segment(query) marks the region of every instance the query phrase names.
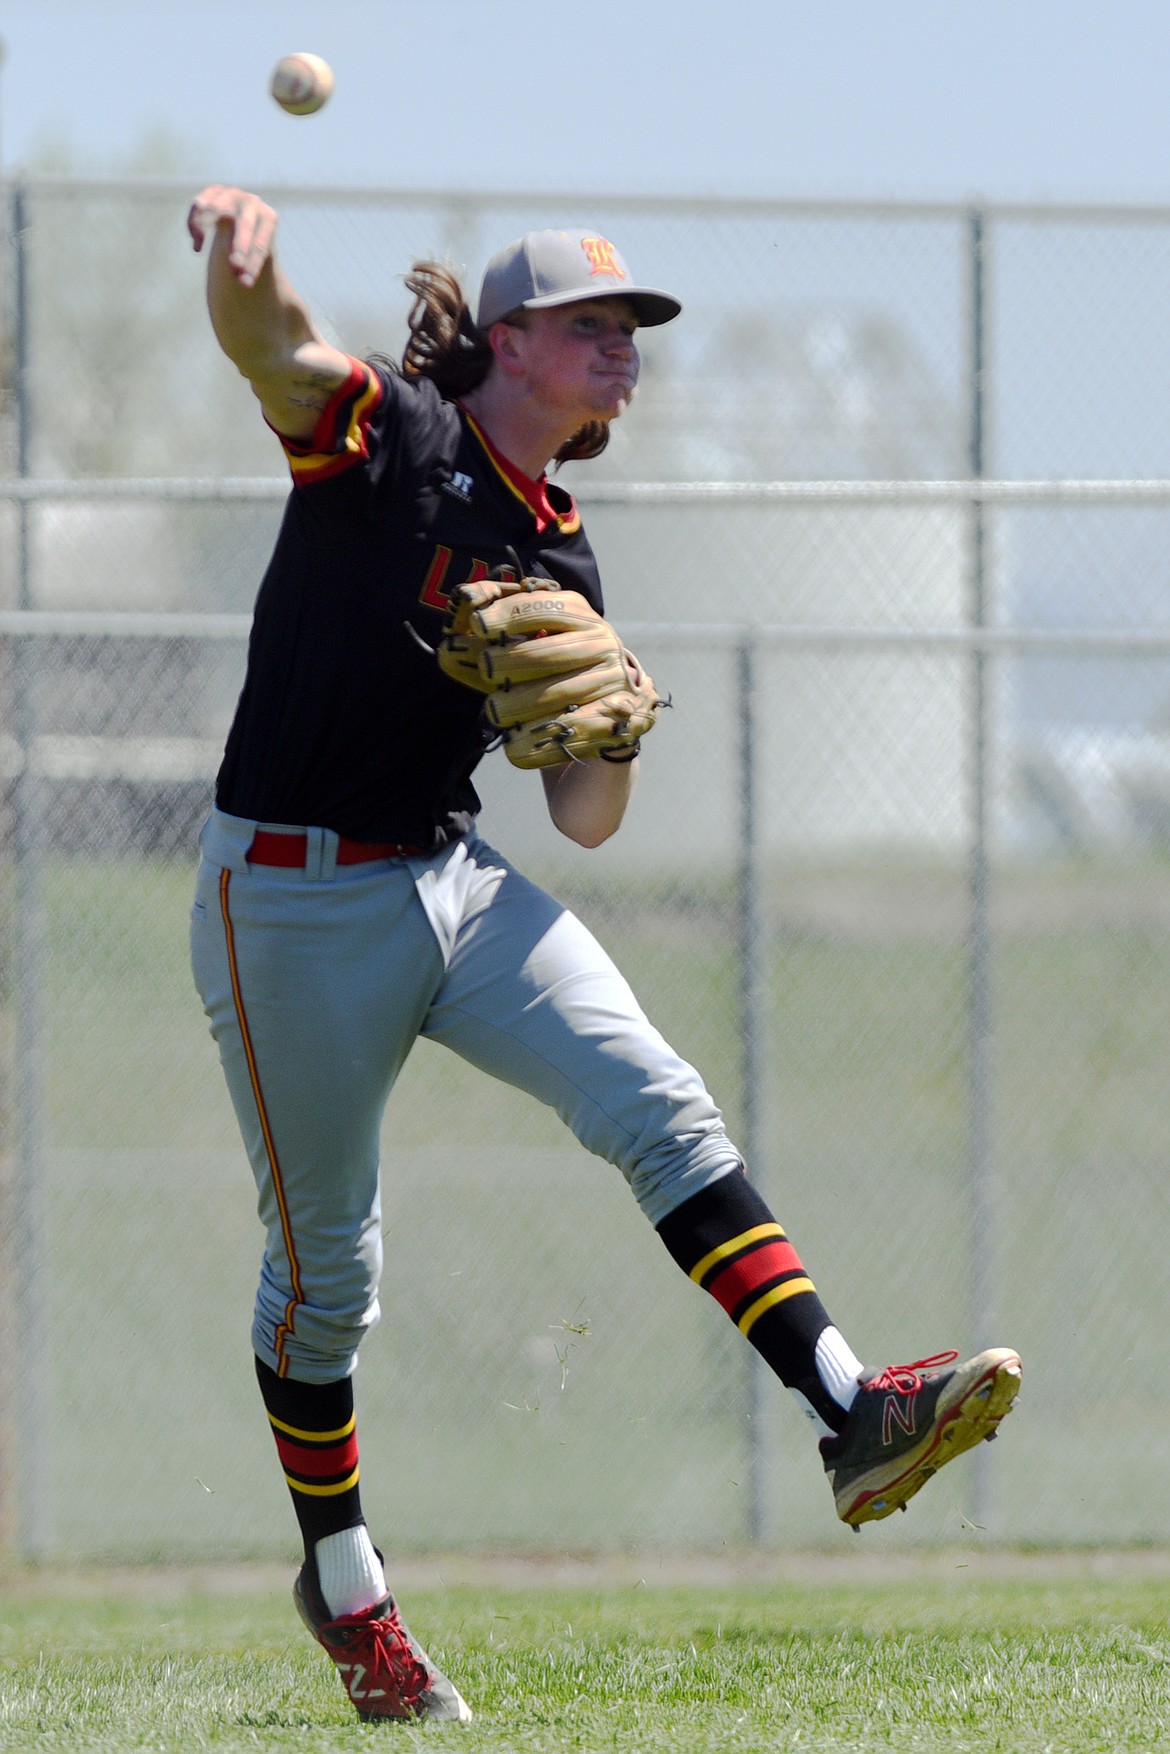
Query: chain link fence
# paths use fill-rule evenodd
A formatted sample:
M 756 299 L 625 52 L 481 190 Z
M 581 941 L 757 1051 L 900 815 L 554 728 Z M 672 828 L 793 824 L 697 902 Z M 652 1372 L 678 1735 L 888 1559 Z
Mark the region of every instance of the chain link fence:
M 644 390 L 601 461 L 569 471 L 602 565 L 611 613 L 675 701 L 648 747 L 633 815 L 614 842 L 588 855 L 555 837 L 532 779 L 490 757 L 483 770 L 486 832 L 589 921 L 679 1049 L 700 1066 L 841 1328 L 873 1363 L 1006 1341 L 1025 1354 L 1025 1394 L 1001 1443 L 955 1465 L 880 1542 L 1165 1542 L 1170 1404 L 1149 1382 L 1149 1339 L 1166 1321 L 1170 844 L 1170 342 L 1170 212 L 675 203 L 601 197 L 565 212 L 546 197 L 277 191 L 285 264 L 330 332 L 355 352 L 400 346 L 409 261 L 440 253 L 475 278 L 492 247 L 532 225 L 589 222 L 613 235 L 642 275 L 685 299 L 684 321 L 647 339 Z M 7 189 L 0 561 L 0 1052 L 0 1547 L 33 1556 L 210 1557 L 287 1552 L 293 1525 L 250 1371 L 248 1332 L 260 1240 L 249 1174 L 185 959 L 196 840 L 243 669 L 248 614 L 287 490 L 274 440 L 208 333 L 199 264 L 184 253 L 186 187 L 38 182 Z M 806 1425 L 710 1302 L 679 1277 L 612 1170 L 586 1157 L 543 1110 L 421 1043 L 389 1105 L 384 1141 L 387 1264 L 381 1329 L 365 1346 L 358 1376 L 367 1512 L 381 1542 L 407 1548 L 845 1545 Z

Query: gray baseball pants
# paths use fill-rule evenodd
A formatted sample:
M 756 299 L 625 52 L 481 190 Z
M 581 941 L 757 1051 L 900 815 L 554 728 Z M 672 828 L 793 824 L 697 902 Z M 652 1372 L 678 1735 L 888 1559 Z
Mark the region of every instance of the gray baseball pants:
M 472 1064 L 551 1105 L 587 1149 L 620 1168 L 651 1224 L 741 1162 L 702 1080 L 649 1022 L 614 963 L 578 919 L 474 834 L 429 855 L 338 866 L 338 837 L 330 830 L 258 823 L 214 810 L 204 829 L 191 928 L 192 964 L 255 1177 L 266 1243 L 253 1327 L 254 1351 L 276 1371 L 304 1381 L 334 1381 L 353 1370 L 359 1340 L 376 1323 L 382 1262 L 378 1140 L 387 1099 L 416 1037 L 442 1042 Z M 249 864 L 248 852 L 259 829 L 307 836 L 304 869 Z

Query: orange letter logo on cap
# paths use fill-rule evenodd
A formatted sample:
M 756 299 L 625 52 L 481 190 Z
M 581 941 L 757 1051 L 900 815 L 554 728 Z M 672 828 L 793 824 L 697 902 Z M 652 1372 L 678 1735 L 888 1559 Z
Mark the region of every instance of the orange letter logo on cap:
M 592 275 L 608 275 L 618 279 L 626 278 L 626 271 L 617 263 L 615 247 L 607 240 L 599 236 L 590 236 L 582 239 L 582 246 L 590 263 L 590 271 Z

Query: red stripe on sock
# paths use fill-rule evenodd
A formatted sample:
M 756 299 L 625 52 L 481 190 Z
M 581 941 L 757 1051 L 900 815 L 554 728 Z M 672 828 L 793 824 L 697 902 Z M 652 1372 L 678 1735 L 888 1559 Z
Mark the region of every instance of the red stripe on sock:
M 282 1466 L 287 1472 L 315 1479 L 348 1475 L 358 1466 L 359 1448 L 356 1434 L 351 1436 L 345 1443 L 324 1448 L 311 1448 L 291 1442 L 278 1433 L 276 1437 L 278 1453 Z
M 743 1299 L 763 1286 L 791 1273 L 805 1271 L 794 1248 L 786 1241 L 775 1241 L 756 1249 L 733 1261 L 705 1287 L 730 1316 Z

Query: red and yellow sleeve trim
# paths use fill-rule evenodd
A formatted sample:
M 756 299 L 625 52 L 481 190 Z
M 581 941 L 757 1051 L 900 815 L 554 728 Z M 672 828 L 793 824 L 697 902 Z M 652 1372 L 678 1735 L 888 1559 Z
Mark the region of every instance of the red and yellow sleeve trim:
M 295 486 L 304 487 L 334 476 L 366 460 L 369 455 L 369 424 L 383 397 L 383 387 L 375 372 L 363 361 L 350 357 L 350 372 L 322 410 L 313 433 L 307 441 L 298 442 L 279 434 Z

